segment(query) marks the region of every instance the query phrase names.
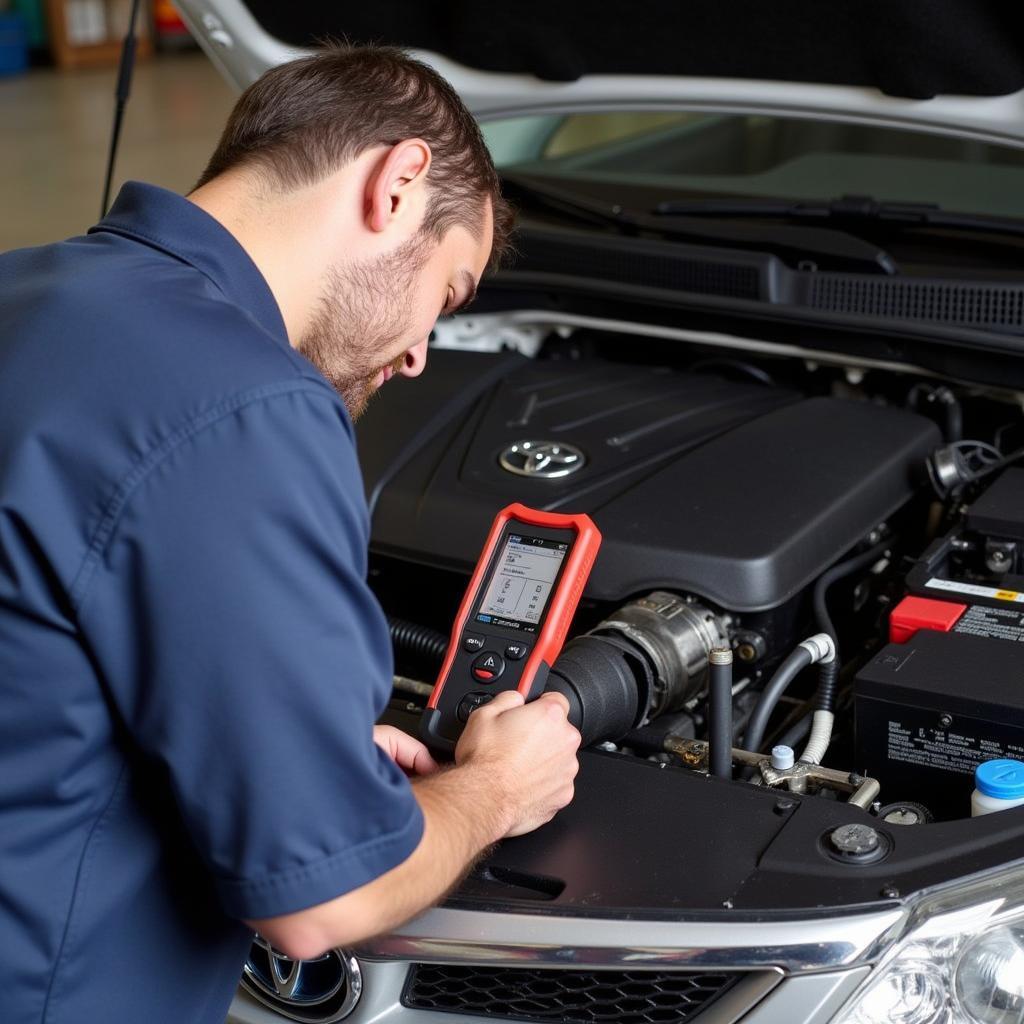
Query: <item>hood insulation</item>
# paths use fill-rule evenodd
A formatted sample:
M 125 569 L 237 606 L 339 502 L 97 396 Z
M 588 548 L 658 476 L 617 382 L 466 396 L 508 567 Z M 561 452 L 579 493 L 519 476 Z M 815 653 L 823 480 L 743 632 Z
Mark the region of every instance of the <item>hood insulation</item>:
M 465 66 L 488 71 L 532 74 L 546 81 L 573 81 L 590 74 L 665 75 L 788 81 L 878 88 L 889 96 L 922 99 L 938 95 L 1001 96 L 1024 88 L 1024 6 L 996 0 L 780 0 L 768 4 L 761 0 L 633 0 L 629 3 L 534 0 L 482 4 L 477 0 L 425 3 L 421 0 L 382 0 L 366 6 L 321 0 L 283 4 L 275 0 L 248 0 L 248 7 L 264 30 L 291 46 L 308 47 L 328 38 L 390 44 L 441 54 Z

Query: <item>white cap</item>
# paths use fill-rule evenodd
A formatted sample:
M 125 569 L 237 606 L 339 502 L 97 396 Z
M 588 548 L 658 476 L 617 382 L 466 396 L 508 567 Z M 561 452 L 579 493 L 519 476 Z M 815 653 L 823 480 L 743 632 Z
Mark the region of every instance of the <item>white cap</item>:
M 780 771 L 787 770 L 793 767 L 795 762 L 795 754 L 793 748 L 785 745 L 774 746 L 771 752 L 771 760 L 772 768 Z

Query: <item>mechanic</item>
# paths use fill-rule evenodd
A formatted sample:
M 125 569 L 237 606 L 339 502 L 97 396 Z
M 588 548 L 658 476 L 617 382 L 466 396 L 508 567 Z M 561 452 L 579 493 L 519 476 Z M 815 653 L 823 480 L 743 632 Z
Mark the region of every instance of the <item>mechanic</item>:
M 536 828 L 572 799 L 578 741 L 563 698 L 550 694 L 527 706 L 507 692 L 473 715 L 456 752 L 456 767 L 441 771 L 418 740 L 374 725 L 390 695 L 392 670 L 388 625 L 366 582 L 369 527 L 351 422 L 390 375 L 419 375 L 434 319 L 469 303 L 490 258 L 506 246 L 510 217 L 478 128 L 450 86 L 431 70 L 393 49 L 334 47 L 270 71 L 242 95 L 205 173 L 189 198 L 137 182 L 125 185 L 108 216 L 85 237 L 0 256 L 0 963 L 0 1017 L 5 1023 L 223 1022 L 255 928 L 288 956 L 304 959 L 392 928 L 437 901 L 492 842 Z

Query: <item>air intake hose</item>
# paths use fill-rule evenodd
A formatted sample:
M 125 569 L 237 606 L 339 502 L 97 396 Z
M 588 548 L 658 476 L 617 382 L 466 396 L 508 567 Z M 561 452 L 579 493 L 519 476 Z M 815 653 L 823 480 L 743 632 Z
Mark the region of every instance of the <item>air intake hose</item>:
M 570 720 L 580 729 L 585 745 L 606 740 L 616 740 L 652 719 L 681 710 L 705 692 L 708 676 L 708 654 L 712 648 L 727 645 L 725 626 L 709 608 L 667 592 L 658 590 L 624 605 L 587 634 L 568 643 L 551 669 L 547 690 L 562 693 L 570 703 Z
M 563 694 L 569 702 L 569 720 L 581 733 L 583 746 L 609 739 L 617 739 L 639 724 L 646 712 L 648 704 L 647 696 L 653 687 L 653 673 L 649 662 L 639 648 L 628 640 L 611 636 L 587 635 L 570 641 L 565 647 L 550 672 L 546 690 Z

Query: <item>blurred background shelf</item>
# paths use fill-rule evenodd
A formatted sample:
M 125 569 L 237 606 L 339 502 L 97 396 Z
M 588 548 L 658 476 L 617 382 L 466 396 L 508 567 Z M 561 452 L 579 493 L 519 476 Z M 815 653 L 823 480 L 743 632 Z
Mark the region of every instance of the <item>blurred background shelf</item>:
M 56 65 L 64 70 L 94 67 L 112 67 L 118 64 L 123 39 L 127 29 L 131 7 L 131 0 L 47 0 L 46 7 L 51 52 Z M 142 3 L 137 28 L 138 41 L 136 52 L 136 59 L 146 59 L 153 51 L 152 10 L 150 3 Z

